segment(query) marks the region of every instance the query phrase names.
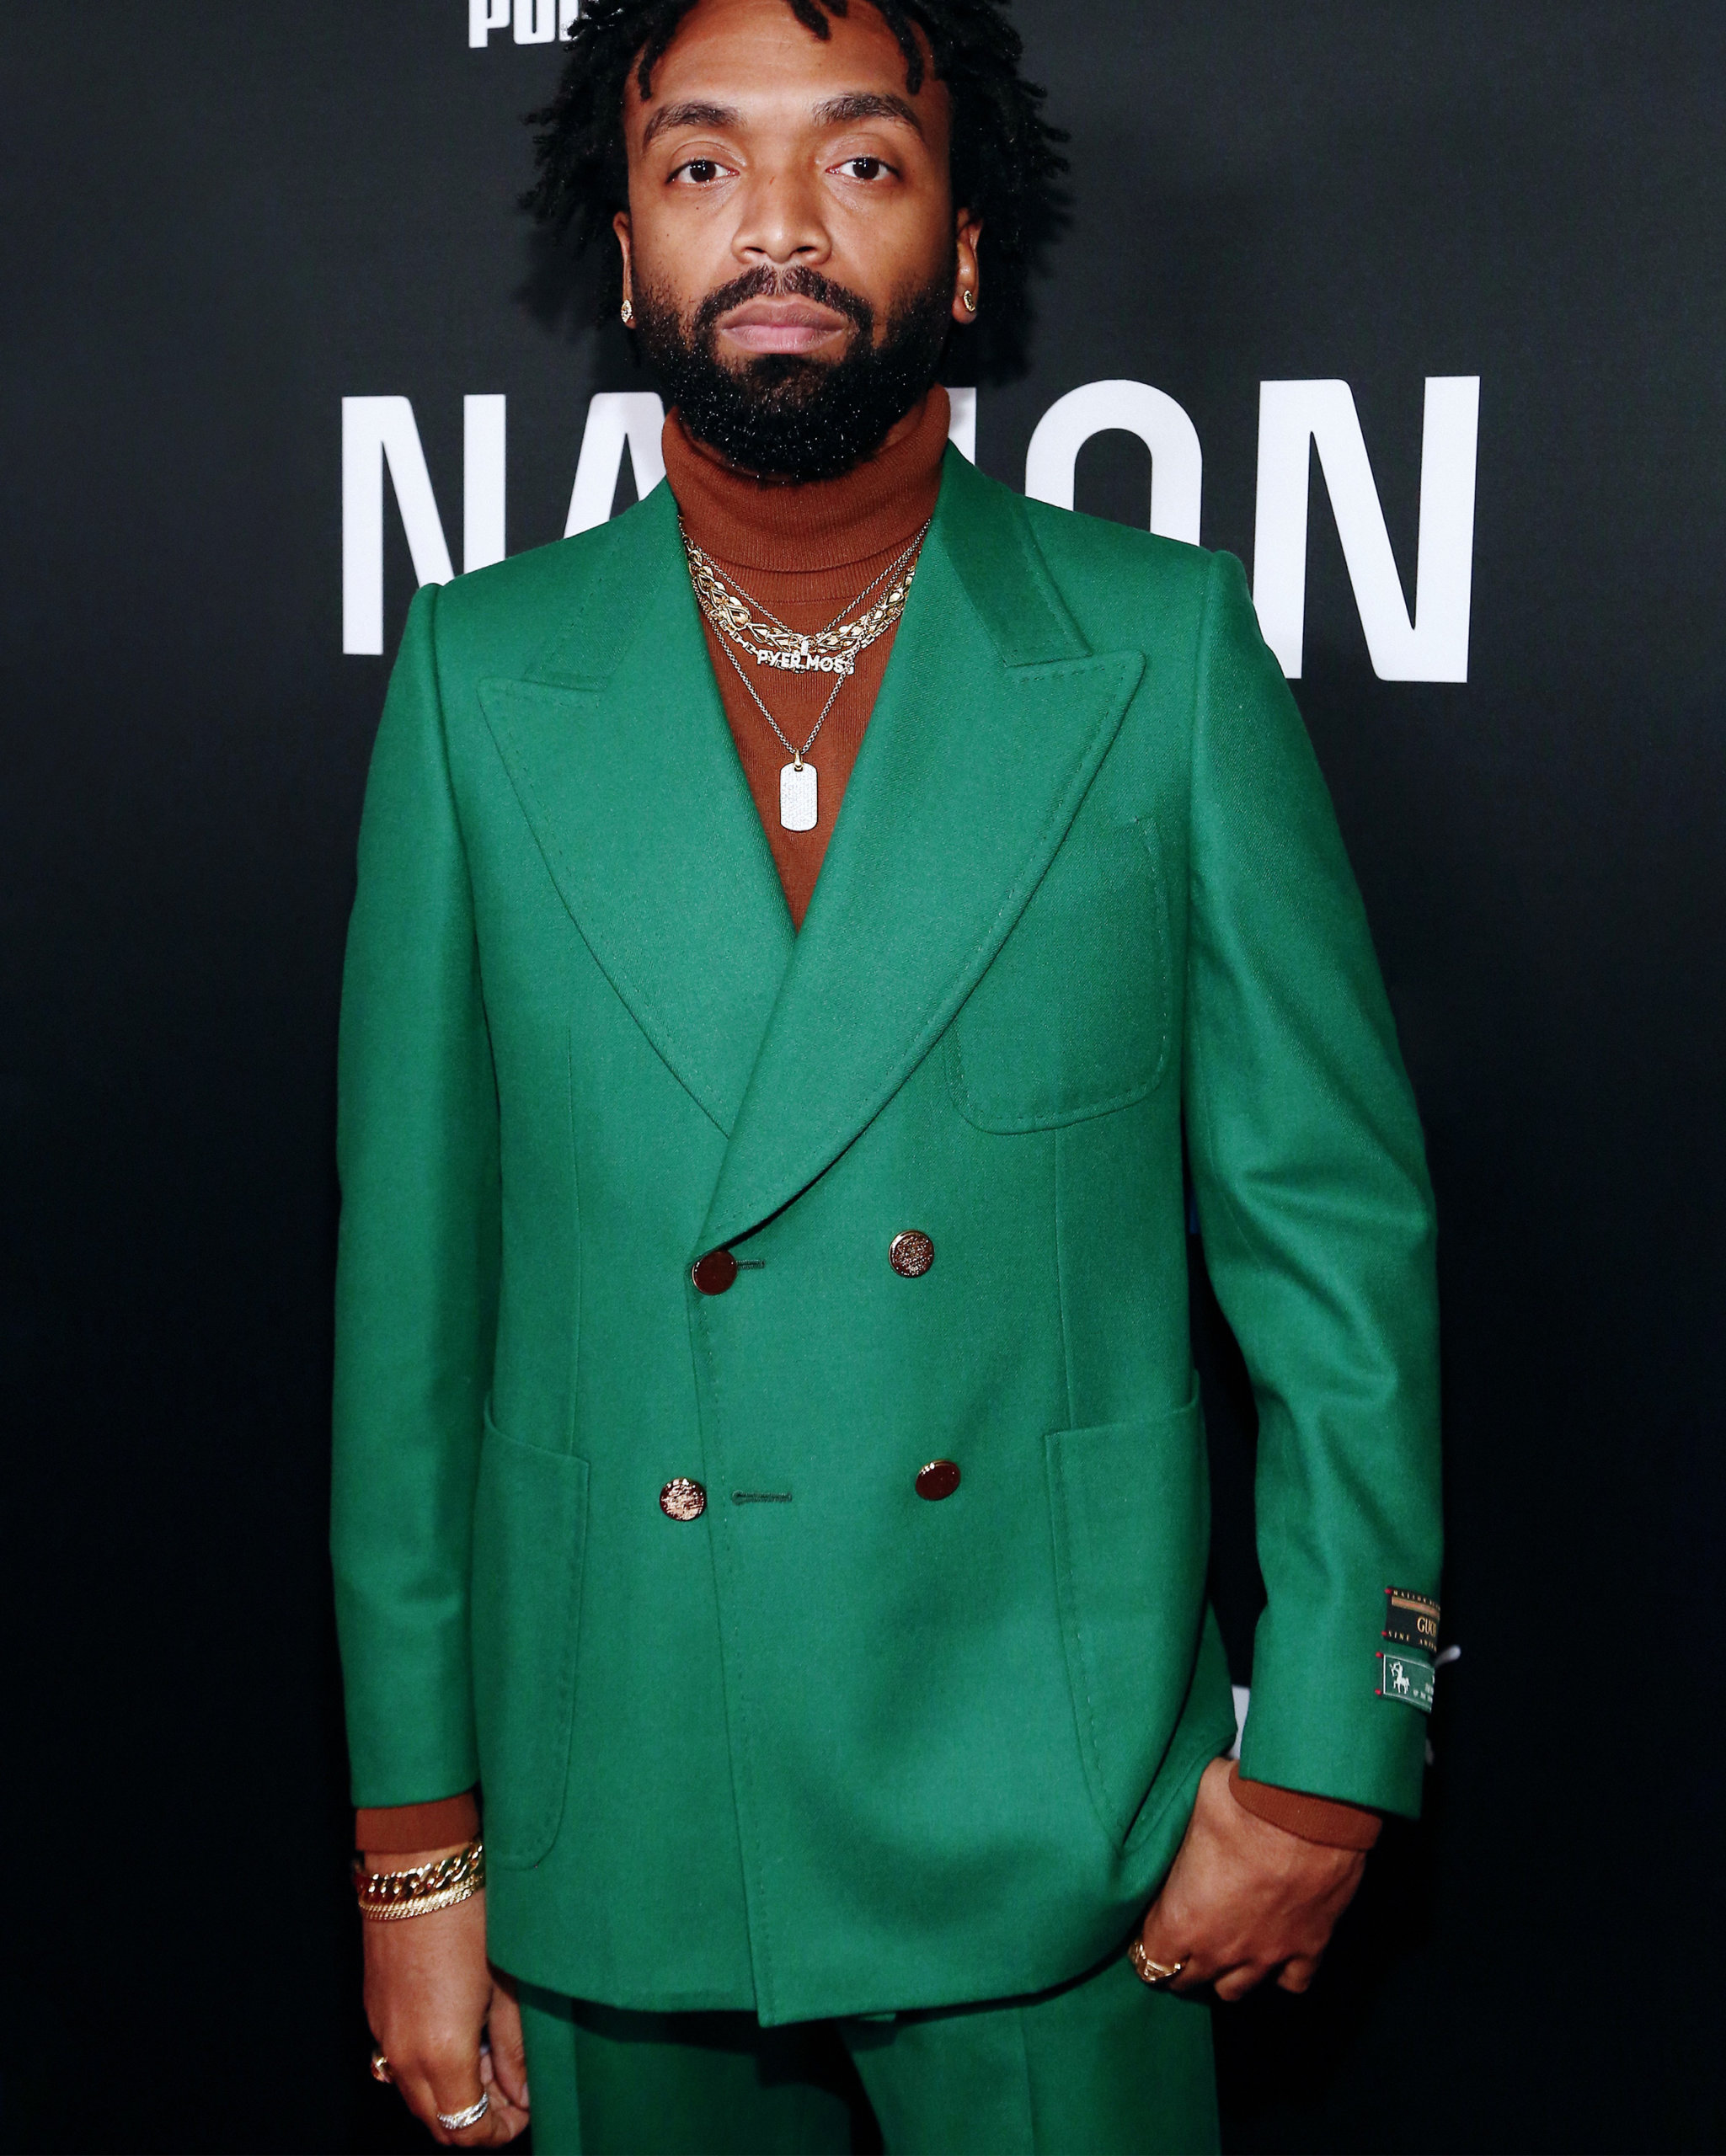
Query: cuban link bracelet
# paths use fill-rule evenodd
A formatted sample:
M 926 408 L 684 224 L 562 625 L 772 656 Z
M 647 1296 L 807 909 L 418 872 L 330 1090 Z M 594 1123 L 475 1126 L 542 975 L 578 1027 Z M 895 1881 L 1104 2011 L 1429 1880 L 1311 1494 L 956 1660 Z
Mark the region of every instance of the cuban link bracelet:
M 368 1873 L 361 1856 L 355 1856 L 351 1873 L 361 1913 L 367 1921 L 398 1921 L 431 1913 L 470 1899 L 486 1884 L 484 1843 L 477 1838 L 450 1854 L 425 1865 L 400 1871 Z

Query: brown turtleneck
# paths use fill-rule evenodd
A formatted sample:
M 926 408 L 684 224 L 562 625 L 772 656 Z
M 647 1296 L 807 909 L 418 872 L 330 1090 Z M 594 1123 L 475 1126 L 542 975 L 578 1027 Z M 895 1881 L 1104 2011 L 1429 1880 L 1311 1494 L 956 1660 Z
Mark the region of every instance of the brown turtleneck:
M 802 485 L 763 483 L 727 465 L 685 433 L 675 410 L 665 423 L 662 444 L 667 478 L 689 535 L 747 594 L 799 632 L 822 629 L 842 610 L 847 618 L 859 610 L 851 603 L 916 535 L 935 510 L 949 419 L 948 393 L 938 385 L 900 438 L 839 479 Z M 802 748 L 832 686 L 832 676 L 788 673 L 759 665 L 719 635 L 703 616 L 709 655 L 738 753 L 765 830 L 794 925 L 801 926 L 894 641 L 890 630 L 859 656 L 854 675 L 844 680 L 808 757 L 817 772 L 817 822 L 806 833 L 786 830 L 779 820 L 780 771 L 789 758 L 745 687 L 727 652 L 735 654 L 788 740 Z
M 850 472 L 832 481 L 800 484 L 761 482 L 727 465 L 685 432 L 675 411 L 666 419 L 661 440 L 667 478 L 690 536 L 751 596 L 797 630 L 812 632 L 857 611 L 850 603 L 922 529 L 935 510 L 949 421 L 948 396 L 936 386 L 903 435 Z M 708 652 L 730 729 L 775 862 L 794 924 L 801 927 L 895 639 L 891 629 L 859 657 L 854 674 L 844 680 L 807 760 L 817 769 L 817 824 L 807 832 L 787 831 L 779 822 L 779 772 L 788 759 L 728 658 L 726 643 L 703 617 Z M 468 1840 L 479 1828 L 475 1796 L 470 1792 L 424 1804 L 360 1810 L 355 1817 L 355 1845 L 384 1868 L 390 1856 L 431 1850 Z M 1236 1767 L 1230 1785 L 1246 1809 L 1309 1840 L 1354 1849 L 1371 1848 L 1380 1830 L 1377 1815 L 1350 1805 L 1242 1780 Z M 785 674 L 738 655 L 786 738 L 801 748 L 832 685 L 830 675 Z

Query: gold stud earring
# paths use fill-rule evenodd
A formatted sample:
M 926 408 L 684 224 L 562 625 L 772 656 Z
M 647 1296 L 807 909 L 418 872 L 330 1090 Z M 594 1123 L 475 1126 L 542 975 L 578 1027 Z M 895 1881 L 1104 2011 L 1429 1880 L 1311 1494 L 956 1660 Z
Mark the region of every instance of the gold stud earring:
M 968 314 L 975 316 L 977 310 L 977 304 L 975 296 L 970 289 L 967 288 L 962 291 L 962 301 Z
M 622 321 L 626 327 L 633 327 L 634 318 L 633 307 L 630 300 L 626 296 L 621 303 L 620 312 Z

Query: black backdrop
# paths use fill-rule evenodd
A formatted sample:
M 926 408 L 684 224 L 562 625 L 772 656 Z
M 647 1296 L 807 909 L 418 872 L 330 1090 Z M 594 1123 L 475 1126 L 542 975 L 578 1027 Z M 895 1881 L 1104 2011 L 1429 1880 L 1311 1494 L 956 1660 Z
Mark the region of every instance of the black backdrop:
M 1204 540 L 1253 558 L 1259 382 L 1339 377 L 1350 384 L 1405 591 L 1413 590 L 1424 377 L 1481 378 L 1471 647 L 1467 684 L 1379 680 L 1316 467 L 1301 696 L 1360 872 L 1428 1127 L 1441 1211 L 1451 1560 L 1427 1821 L 1389 1837 L 1312 1999 L 1264 1998 L 1221 2017 L 1226 2134 L 1237 2149 L 1665 2148 L 1718 2143 L 1715 1552 L 1722 1486 L 1711 1364 L 1721 1337 L 1722 928 L 1720 604 L 1726 13 L 1706 3 L 1385 0 L 1020 0 L 1032 65 L 1073 135 L 1076 227 L 1045 292 L 1030 376 L 981 395 L 979 462 L 1019 484 L 1032 426 L 1065 390 L 1113 376 L 1157 384 L 1190 413 L 1205 447 Z M 387 661 L 341 653 L 340 399 L 408 396 L 459 564 L 464 394 L 508 396 L 510 549 L 558 536 L 591 392 L 640 387 L 618 334 L 555 318 L 511 204 L 554 55 L 501 32 L 471 48 L 464 0 L 13 5 L 0 24 L 4 334 L 0 816 L 4 999 L 7 1780 L 17 1815 L 0 1899 L 9 1983 L 0 2117 L 13 2148 L 329 2150 L 414 2146 L 391 2095 L 366 2082 L 323 1522 L 333 1236 L 332 1052 L 355 819 Z M 1218 1588 L 1239 1659 L 1256 1590 L 1238 1518 L 1251 1433 L 1228 1410 L 1238 1374 L 1199 1299 L 1219 1460 Z M 1081 452 L 1078 505 L 1143 521 L 1147 454 L 1118 432 Z M 387 644 L 413 587 L 398 517 L 386 509 Z

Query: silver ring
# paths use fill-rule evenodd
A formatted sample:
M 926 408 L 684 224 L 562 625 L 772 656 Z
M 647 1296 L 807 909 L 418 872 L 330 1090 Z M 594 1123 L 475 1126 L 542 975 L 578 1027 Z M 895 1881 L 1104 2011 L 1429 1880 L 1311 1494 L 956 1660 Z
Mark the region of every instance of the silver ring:
M 456 2132 L 465 2130 L 478 2123 L 489 2110 L 489 2091 L 483 2091 L 477 2101 L 461 2111 L 451 2114 L 436 2113 L 437 2123 L 445 2132 Z

